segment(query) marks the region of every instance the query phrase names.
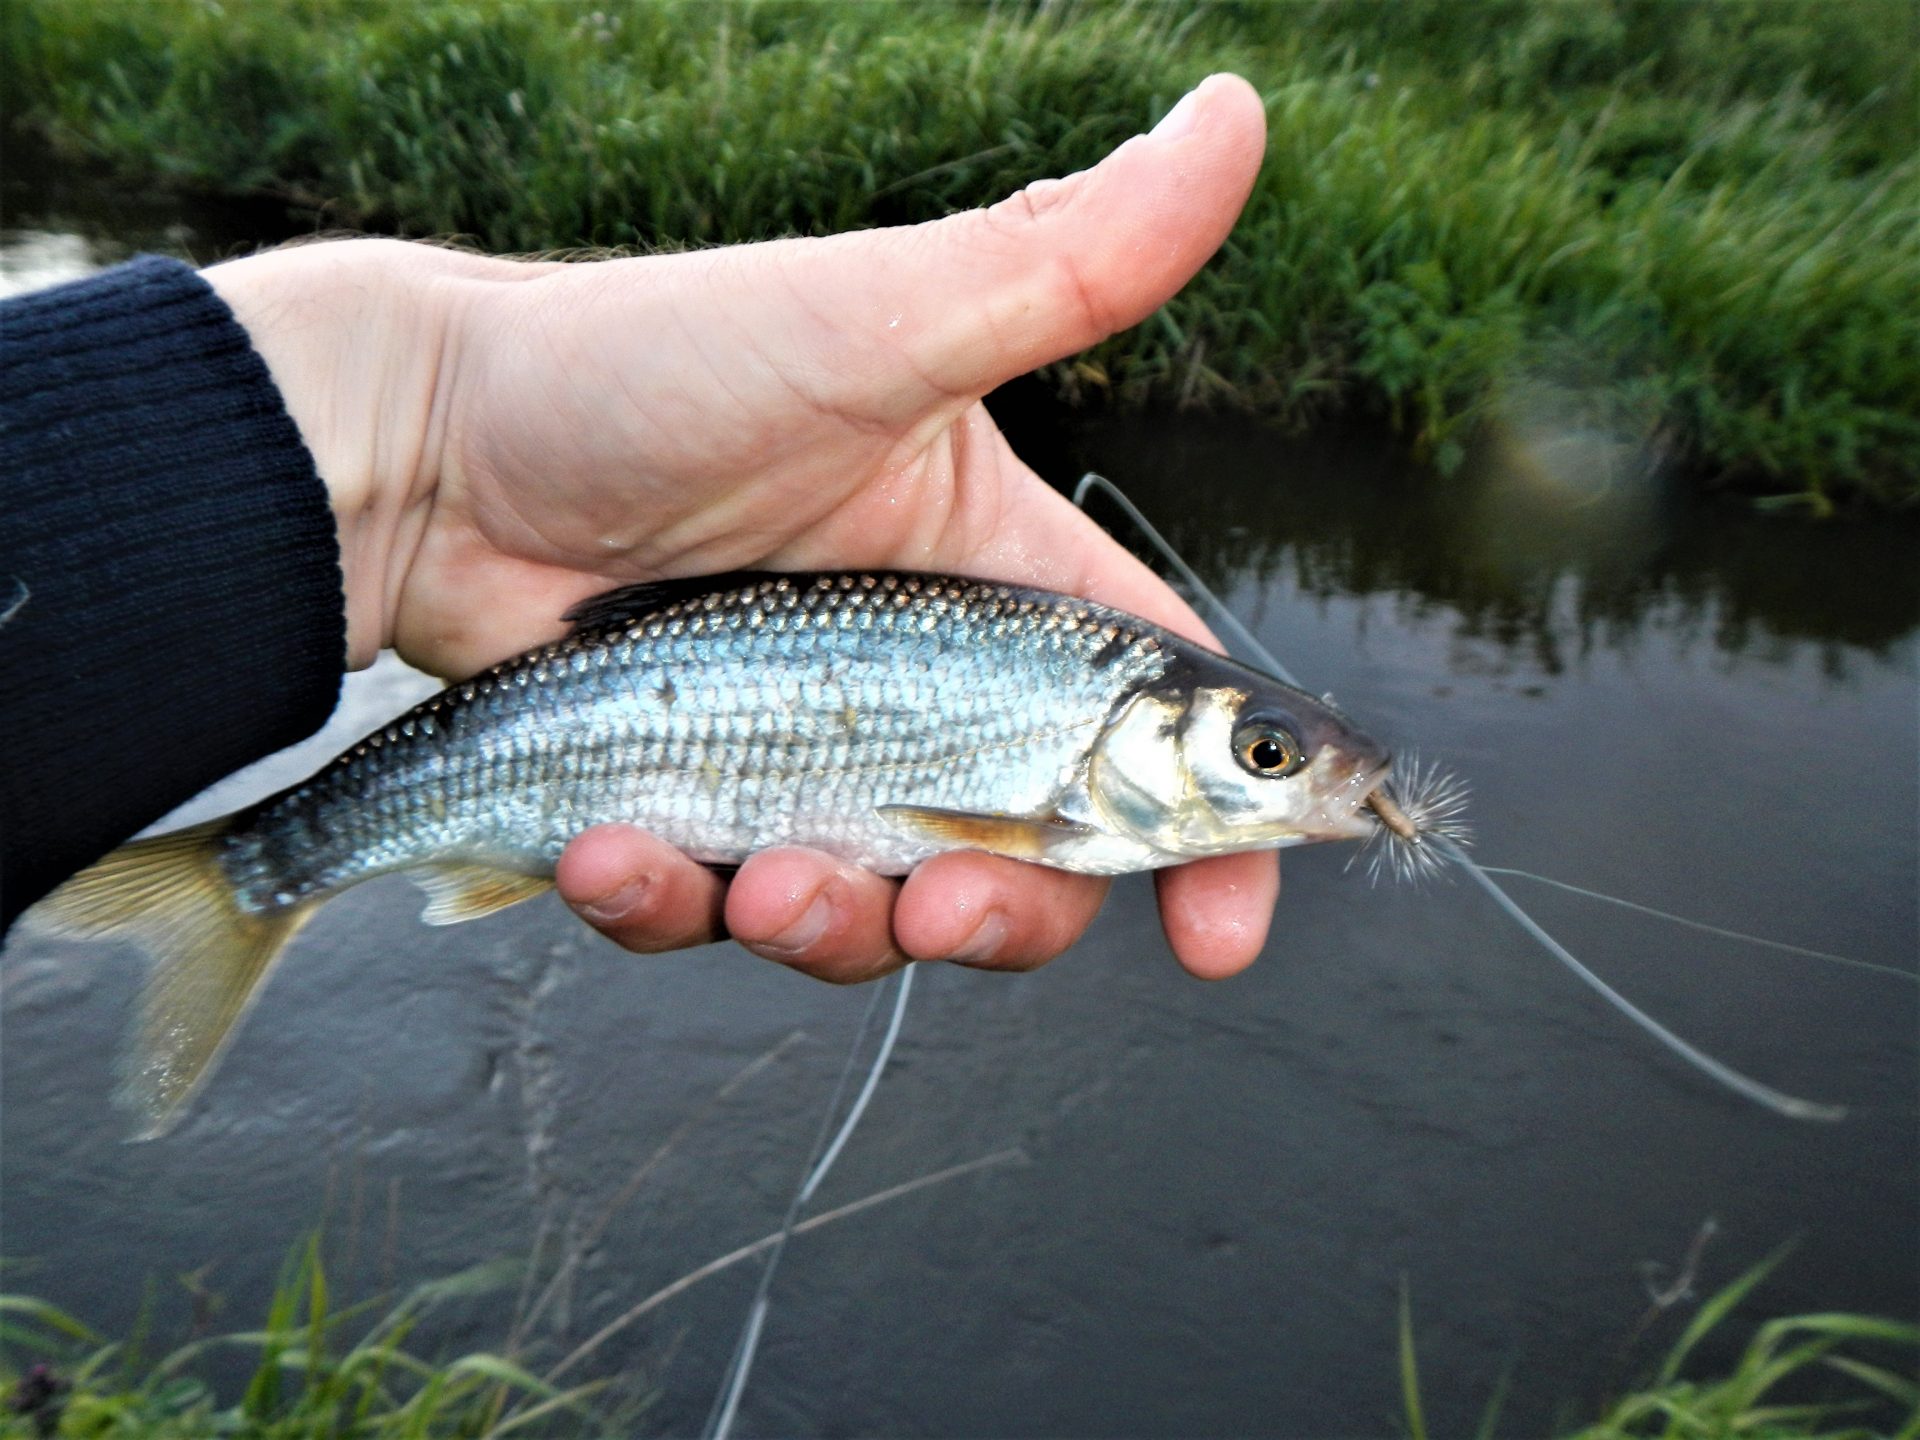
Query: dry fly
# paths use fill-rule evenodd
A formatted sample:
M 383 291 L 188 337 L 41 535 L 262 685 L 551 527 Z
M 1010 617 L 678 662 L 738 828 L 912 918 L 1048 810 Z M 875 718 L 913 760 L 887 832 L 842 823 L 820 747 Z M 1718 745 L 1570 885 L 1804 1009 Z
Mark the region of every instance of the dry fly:
M 1385 876 L 1404 882 L 1418 882 L 1440 874 L 1449 864 L 1453 850 L 1463 850 L 1472 844 L 1473 830 L 1465 815 L 1471 790 L 1465 780 L 1435 763 L 1410 756 L 1396 765 L 1396 776 L 1369 796 L 1369 804 L 1381 823 L 1348 864 L 1363 860 L 1370 881 L 1376 883 Z

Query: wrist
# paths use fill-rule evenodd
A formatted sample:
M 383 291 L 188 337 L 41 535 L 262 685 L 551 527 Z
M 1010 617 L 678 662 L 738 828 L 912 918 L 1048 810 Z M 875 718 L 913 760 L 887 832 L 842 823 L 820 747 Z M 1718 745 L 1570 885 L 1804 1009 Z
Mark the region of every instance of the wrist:
M 368 240 L 293 247 L 216 266 L 202 273 L 245 329 L 271 375 L 327 489 L 339 544 L 347 620 L 347 664 L 354 669 L 368 664 L 391 637 L 392 606 L 437 480 L 438 462 L 429 432 L 447 327 L 442 287 L 434 286 L 433 249 L 397 241 Z

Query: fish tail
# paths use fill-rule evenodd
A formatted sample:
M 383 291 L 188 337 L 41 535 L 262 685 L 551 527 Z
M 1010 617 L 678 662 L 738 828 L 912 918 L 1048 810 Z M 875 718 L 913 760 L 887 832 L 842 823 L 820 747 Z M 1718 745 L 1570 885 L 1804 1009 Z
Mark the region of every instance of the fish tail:
M 154 963 L 120 1062 L 116 1102 L 137 1117 L 136 1139 L 155 1138 L 173 1128 L 191 1097 L 208 1079 L 279 955 L 319 904 L 319 896 L 278 910 L 257 913 L 242 908 L 218 857 L 229 822 L 215 821 L 123 846 L 72 878 L 33 908 L 30 923 L 40 933 L 69 938 L 114 938 L 132 942 L 147 952 Z

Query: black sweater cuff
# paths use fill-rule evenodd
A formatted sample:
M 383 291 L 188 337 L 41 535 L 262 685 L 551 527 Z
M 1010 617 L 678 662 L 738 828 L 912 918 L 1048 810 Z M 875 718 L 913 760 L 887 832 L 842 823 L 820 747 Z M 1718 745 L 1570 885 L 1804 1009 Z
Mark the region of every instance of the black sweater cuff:
M 0 928 L 54 885 L 215 780 L 318 729 L 335 705 L 345 656 L 345 617 L 336 533 L 324 485 L 266 367 L 226 305 L 189 266 L 144 256 L 102 274 L 0 304 L 0 878 Z

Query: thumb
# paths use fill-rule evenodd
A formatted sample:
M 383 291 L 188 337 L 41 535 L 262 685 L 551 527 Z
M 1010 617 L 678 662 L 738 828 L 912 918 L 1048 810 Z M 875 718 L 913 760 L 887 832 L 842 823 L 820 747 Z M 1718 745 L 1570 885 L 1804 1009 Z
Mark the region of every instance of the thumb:
M 948 397 L 981 395 L 1007 380 L 1079 351 L 1140 321 L 1179 290 L 1226 239 L 1250 192 L 1265 149 L 1265 108 L 1251 85 L 1235 75 L 1210 76 L 1178 103 L 1151 133 L 1130 139 L 1092 168 L 1060 180 L 1040 180 L 996 205 L 905 230 L 869 231 L 812 243 L 795 259 L 821 287 L 790 275 L 815 294 L 835 292 L 835 312 L 858 332 L 890 336 L 915 374 Z

